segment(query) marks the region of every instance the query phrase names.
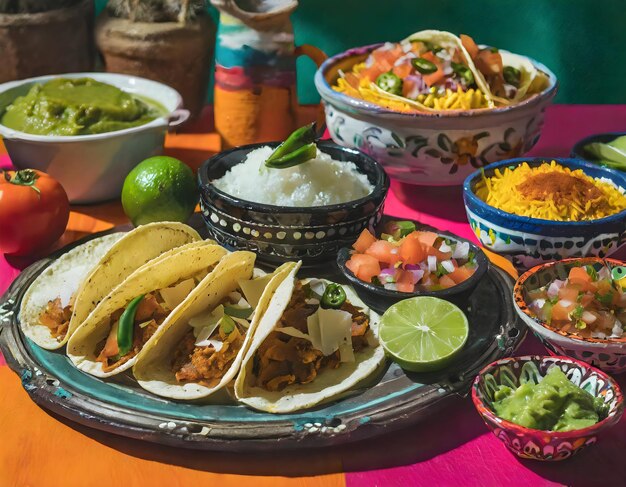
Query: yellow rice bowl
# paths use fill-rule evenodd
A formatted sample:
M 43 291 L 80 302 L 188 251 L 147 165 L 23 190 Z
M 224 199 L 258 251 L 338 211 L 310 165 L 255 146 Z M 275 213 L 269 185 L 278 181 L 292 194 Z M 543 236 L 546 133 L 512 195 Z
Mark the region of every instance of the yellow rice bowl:
M 581 169 L 572 170 L 553 161 L 549 163 L 546 162 L 537 167 L 531 167 L 525 162 L 513 168 L 496 169 L 491 177 L 482 176 L 475 188 L 475 194 L 484 202 L 498 209 L 517 215 L 547 220 L 562 221 L 587 221 L 606 217 L 626 210 L 626 198 L 623 188 L 618 188 L 609 182 L 588 176 Z M 580 191 L 568 191 L 570 186 Z

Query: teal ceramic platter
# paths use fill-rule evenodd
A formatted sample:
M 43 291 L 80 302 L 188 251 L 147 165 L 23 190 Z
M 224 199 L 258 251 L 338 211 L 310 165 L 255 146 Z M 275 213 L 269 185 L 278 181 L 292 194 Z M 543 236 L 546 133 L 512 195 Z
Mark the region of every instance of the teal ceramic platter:
M 342 397 L 313 409 L 293 414 L 277 415 L 257 412 L 235 403 L 227 393 L 211 403 L 185 403 L 156 397 L 140 388 L 130 374 L 111 380 L 104 380 L 85 374 L 73 367 L 63 351 L 48 351 L 37 346 L 22 335 L 18 320 L 18 312 L 23 294 L 39 273 L 55 259 L 80 242 L 34 264 L 20 274 L 0 301 L 0 347 L 11 369 L 21 377 L 23 386 L 33 400 L 42 407 L 78 423 L 119 435 L 188 448 L 239 451 L 252 451 L 269 448 L 308 448 L 348 442 L 370 437 L 404 427 L 421 419 L 457 395 L 466 396 L 472 381 L 480 369 L 497 359 L 511 355 L 524 338 L 525 328 L 515 313 L 512 300 L 513 280 L 503 271 L 493 265 L 469 299 L 465 309 L 470 323 L 470 332 L 467 344 L 454 363 L 441 372 L 426 374 L 407 374 L 395 364 L 388 364 L 366 383 Z M 323 274 L 341 282 L 340 273 L 330 266 Z M 111 231 L 129 230 L 126 226 Z

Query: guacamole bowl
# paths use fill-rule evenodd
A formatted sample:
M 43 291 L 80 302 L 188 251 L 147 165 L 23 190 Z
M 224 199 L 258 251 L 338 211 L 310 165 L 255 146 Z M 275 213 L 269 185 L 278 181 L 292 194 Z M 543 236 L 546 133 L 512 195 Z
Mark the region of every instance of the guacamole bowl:
M 618 423 L 623 413 L 623 396 L 617 383 L 607 374 L 581 361 L 561 356 L 524 356 L 500 359 L 485 367 L 477 376 L 472 387 L 472 400 L 478 412 L 490 430 L 505 444 L 508 449 L 521 458 L 545 461 L 558 461 L 567 459 L 596 442 L 599 433 Z M 544 379 L 552 367 L 558 367 L 570 382 L 592 395 L 602 413 L 595 424 L 583 428 L 566 431 L 549 431 L 529 428 L 506 420 L 496 415 L 494 407 L 494 395 L 503 386 L 514 389 L 525 383 L 538 384 Z
M 13 164 L 18 169 L 32 168 L 48 173 L 62 184 L 71 202 L 77 204 L 102 202 L 119 197 L 125 177 L 133 167 L 146 158 L 162 153 L 165 136 L 168 129 L 180 125 L 189 117 L 189 111 L 182 109 L 182 98 L 177 91 L 161 83 L 133 76 L 108 73 L 73 73 L 60 75 L 44 76 L 0 84 L 0 117 L 6 112 L 6 108 L 19 97 L 26 96 L 35 84 L 42 84 L 58 78 L 70 79 L 89 78 L 110 85 L 158 107 L 156 118 L 142 124 L 118 130 L 82 135 L 38 135 L 19 130 L 0 124 L 0 134 Z M 87 105 L 85 111 L 91 110 Z

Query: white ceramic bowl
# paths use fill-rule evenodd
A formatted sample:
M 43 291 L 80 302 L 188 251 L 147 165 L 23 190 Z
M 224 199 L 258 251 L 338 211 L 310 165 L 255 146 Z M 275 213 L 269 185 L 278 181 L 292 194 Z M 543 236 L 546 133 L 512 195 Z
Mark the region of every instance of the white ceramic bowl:
M 189 111 L 182 109 L 182 98 L 177 91 L 161 83 L 130 75 L 95 73 L 76 73 L 37 77 L 0 84 L 0 114 L 18 96 L 25 95 L 33 84 L 45 82 L 56 77 L 73 78 L 88 77 L 118 87 L 127 92 L 147 97 L 159 103 L 167 110 L 167 114 L 143 125 L 122 130 L 92 135 L 70 136 L 50 136 L 34 135 L 14 130 L 0 124 L 0 134 L 13 164 L 19 169 L 32 168 L 46 172 L 59 181 L 66 191 L 71 203 L 96 203 L 119 197 L 124 180 L 131 169 L 144 159 L 162 152 L 165 135 L 168 129 L 179 125 L 189 118 Z
M 538 62 L 531 60 L 536 67 L 548 75 L 549 79 L 548 87 L 542 92 L 524 101 L 511 106 L 491 109 L 430 113 L 404 113 L 393 111 L 333 90 L 331 86 L 337 77 L 339 70 L 348 70 L 382 44 L 376 44 L 348 50 L 326 60 L 320 67 L 315 76 L 315 85 L 321 96 L 325 109 L 327 126 L 333 141 L 340 145 L 361 150 L 382 164 L 390 177 L 412 184 L 428 186 L 440 186 L 461 185 L 466 177 L 476 169 L 493 162 L 523 155 L 535 145 L 539 138 L 544 119 L 544 112 L 557 91 L 557 79 L 551 71 Z

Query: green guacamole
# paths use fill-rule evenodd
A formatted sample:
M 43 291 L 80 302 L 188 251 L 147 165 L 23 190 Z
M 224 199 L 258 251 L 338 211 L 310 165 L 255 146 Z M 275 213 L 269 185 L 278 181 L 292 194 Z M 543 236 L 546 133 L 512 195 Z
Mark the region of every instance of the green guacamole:
M 145 124 L 165 114 L 165 109 L 152 100 L 143 100 L 114 86 L 88 78 L 56 78 L 42 84 L 34 84 L 27 94 L 16 98 L 6 109 L 0 120 L 1 124 L 13 129 L 35 135 L 46 135 L 69 136 L 95 134 L 116 131 Z
M 605 406 L 601 398 L 597 398 L 569 381 L 565 374 L 557 367 L 552 367 L 539 384 L 529 383 L 524 383 L 514 390 L 506 386 L 501 385 L 494 395 L 493 410 L 500 417 L 509 421 L 529 428 L 548 431 L 567 431 L 584 428 L 595 424 L 606 416 Z

